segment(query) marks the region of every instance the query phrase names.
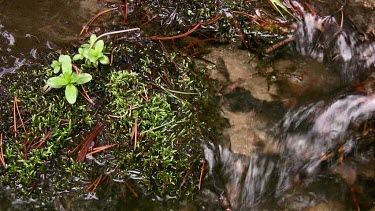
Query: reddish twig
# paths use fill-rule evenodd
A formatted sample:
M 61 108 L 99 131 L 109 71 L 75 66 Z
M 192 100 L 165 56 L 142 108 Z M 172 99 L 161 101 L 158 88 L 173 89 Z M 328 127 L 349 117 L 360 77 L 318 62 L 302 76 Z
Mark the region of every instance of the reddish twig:
M 160 43 L 163 50 L 166 54 L 171 60 L 171 61 L 175 66 L 177 69 L 181 69 L 179 65 L 174 61 L 170 55 L 170 54 L 166 48 L 161 40 L 159 40 Z
M 267 54 L 286 44 L 287 44 L 295 40 L 295 37 L 289 37 L 273 45 L 265 50 L 265 54 L 266 52 Z
M 188 169 L 184 177 L 183 178 L 182 182 L 181 187 L 186 183 L 186 179 L 188 176 L 188 174 L 189 176 L 191 172 L 194 165 L 195 164 L 191 164 L 190 168 Z
M 32 147 L 34 149 L 39 149 L 42 145 L 46 141 L 50 138 L 51 134 L 51 132 L 48 132 L 45 138 L 40 141 L 33 144 Z
M 124 201 L 126 200 L 126 191 L 124 186 L 121 186 L 121 196 Z
M 14 101 L 16 102 L 16 107 L 18 115 L 19 119 L 20 117 L 22 127 L 24 132 L 26 133 L 27 136 L 29 134 L 26 132 L 25 123 L 23 121 L 20 110 L 18 106 L 18 101 L 17 97 L 14 97 Z
M 6 167 L 6 163 L 4 158 L 3 149 L 3 135 L 1 132 L 0 137 L 0 160 L 3 166 Z
M 112 145 L 107 145 L 99 147 L 93 148 L 93 151 L 91 152 L 86 154 L 86 156 L 94 154 L 104 150 L 112 147 L 116 145 L 117 144 L 110 144 Z
M 157 17 L 158 17 L 158 15 L 154 15 L 153 17 L 148 20 L 144 23 L 140 25 L 140 29 L 141 28 L 146 25 L 150 22 Z
M 189 55 L 189 57 L 194 57 L 200 54 L 203 54 L 209 52 L 205 50 L 201 51 L 199 51 Z
M 121 11 L 121 13 L 125 21 L 127 20 L 128 14 L 128 5 L 127 0 L 126 0 L 125 5 L 125 12 L 122 7 L 124 6 L 121 4 L 121 0 L 118 0 L 118 4 Z
M 215 17 L 210 20 L 206 22 L 202 22 L 201 25 L 205 25 L 204 26 L 213 24 L 214 23 L 220 19 L 221 19 L 221 15 L 216 15 Z
M 24 123 L 20 112 L 18 104 L 18 100 L 16 96 L 14 98 L 14 120 L 15 134 L 15 138 L 17 134 L 17 128 L 16 130 L 17 122 L 16 124 L 17 120 L 16 118 L 17 114 L 16 116 L 16 110 L 19 118 L 20 118 L 21 124 L 23 128 L 25 133 L 28 135 L 27 131 L 26 131 Z
M 99 184 L 102 180 L 103 176 L 103 174 L 102 174 L 92 183 L 91 184 L 86 190 L 87 191 L 94 192 Z
M 78 36 L 79 37 L 80 37 L 86 29 L 87 32 L 87 30 L 92 23 L 93 22 L 100 16 L 106 13 L 117 9 L 118 8 L 113 8 L 100 12 L 88 21 L 84 26 Z
M 203 161 L 203 164 L 202 164 L 200 176 L 198 188 L 200 190 L 202 185 L 204 174 L 204 172 L 206 167 L 206 163 L 207 162 Z
M 193 28 L 186 32 L 182 34 L 171 36 L 162 37 L 158 36 L 151 36 L 150 39 L 155 40 L 171 40 L 181 38 L 189 35 L 198 29 L 200 26 L 205 25 L 209 25 L 219 20 L 221 17 L 219 14 L 212 19 L 206 22 L 196 24 Z
M 125 181 L 124 182 L 127 187 L 133 194 L 137 199 L 139 197 L 136 191 Z
M 83 91 L 84 92 L 80 92 L 80 93 L 87 101 L 93 105 L 95 105 L 95 104 L 88 94 L 87 93 L 87 92 L 83 85 L 81 85 L 81 87 Z
M 131 139 L 134 140 L 134 151 L 136 150 L 138 138 L 138 126 L 137 119 L 135 119 L 134 126 L 132 134 Z
M 358 200 L 356 196 L 356 190 L 354 186 L 354 184 L 351 188 L 351 192 L 352 198 L 356 206 L 357 210 L 358 211 L 362 210 L 360 208 L 360 204 L 359 206 Z
M 305 6 L 307 7 L 311 14 L 316 15 L 317 15 L 317 13 L 312 7 L 312 6 L 305 1 L 304 2 Z
M 93 105 L 95 105 L 95 104 L 92 99 L 91 99 L 87 93 L 87 92 L 83 85 L 81 85 L 81 87 L 83 91 L 84 92 L 80 92 L 80 93 L 87 101 Z M 76 65 L 72 64 L 72 65 L 78 75 L 81 71 L 82 72 Z
M 99 134 L 102 129 L 103 129 L 104 125 L 105 124 L 99 124 L 87 137 L 83 142 L 83 144 L 81 150 L 80 150 L 76 160 L 79 162 L 83 162 L 86 156 L 90 146 L 91 146 L 91 144 L 94 140 Z
M 80 148 L 84 143 L 84 141 L 83 141 L 77 145 L 73 150 L 68 153 L 68 156 L 70 156 Z
M 171 40 L 181 38 L 187 36 L 197 30 L 201 25 L 199 22 L 198 24 L 193 27 L 193 28 L 186 32 L 185 33 L 173 36 L 159 37 L 161 36 L 154 36 L 150 37 L 150 39 L 155 40 Z
M 13 111 L 14 129 L 14 137 L 17 137 L 18 130 L 17 129 L 17 125 L 16 110 L 16 99 L 17 99 L 15 96 L 14 101 Z
M 242 30 L 241 30 L 235 17 L 233 15 L 233 23 L 238 32 L 241 39 L 246 48 L 248 49 L 250 47 L 246 44 L 248 43 L 246 42 L 244 34 L 242 32 Z

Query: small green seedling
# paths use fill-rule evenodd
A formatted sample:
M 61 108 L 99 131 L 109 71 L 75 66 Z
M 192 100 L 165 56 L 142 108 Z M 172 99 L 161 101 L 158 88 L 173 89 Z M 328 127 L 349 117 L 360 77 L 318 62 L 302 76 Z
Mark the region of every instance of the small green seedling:
M 80 46 L 82 47 L 78 49 L 79 53 L 80 54 L 76 54 L 73 58 L 73 60 L 81 60 L 85 58 L 86 59 L 86 63 L 91 64 L 95 67 L 99 67 L 98 66 L 99 61 L 100 63 L 105 65 L 110 63 L 109 57 L 103 54 L 104 46 L 104 41 L 102 40 L 97 40 L 96 34 L 92 34 L 89 41 L 88 40 L 88 44 L 84 44 Z
M 54 70 L 55 75 L 56 74 L 60 71 L 61 67 L 61 63 L 62 65 L 61 61 L 62 55 L 60 56 L 58 61 L 56 60 L 53 61 L 51 65 L 51 66 Z
M 72 71 L 72 65 L 71 58 L 67 55 L 62 55 L 59 57 L 59 61 L 61 64 L 62 74 L 60 74 L 60 76 L 49 78 L 47 81 L 47 85 L 48 85 L 53 88 L 60 88 L 64 86 L 66 87 L 65 90 L 65 96 L 67 100 L 70 104 L 74 104 L 76 101 L 78 94 L 78 90 L 76 86 L 74 85 L 78 85 L 83 84 L 89 82 L 92 78 L 91 74 L 85 73 L 80 73 L 78 74 Z

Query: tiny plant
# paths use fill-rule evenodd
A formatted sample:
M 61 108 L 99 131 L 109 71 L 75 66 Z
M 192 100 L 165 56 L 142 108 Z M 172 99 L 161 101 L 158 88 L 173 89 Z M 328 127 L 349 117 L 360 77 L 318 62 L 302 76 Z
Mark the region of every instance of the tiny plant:
M 51 65 L 51 66 L 54 70 L 55 75 L 56 74 L 59 73 L 60 69 L 61 69 L 61 65 L 62 63 L 60 58 L 62 58 L 61 55 L 58 61 L 56 60 L 54 60 Z
M 54 65 L 54 72 L 59 72 L 60 67 L 57 66 L 61 66 L 62 72 L 63 73 L 59 76 L 50 78 L 47 80 L 47 85 L 48 85 L 53 88 L 60 88 L 65 86 L 65 96 L 67 100 L 70 104 L 74 104 L 78 95 L 78 90 L 76 86 L 74 85 L 78 85 L 83 84 L 89 82 L 92 78 L 91 74 L 85 73 L 76 73 L 72 71 L 72 65 L 71 58 L 67 55 L 60 55 L 58 63 L 57 64 L 55 60 L 55 66 L 53 62 L 52 65 Z
M 81 60 L 85 58 L 88 65 L 93 64 L 94 67 L 98 67 L 99 62 L 104 65 L 110 63 L 109 57 L 103 54 L 104 46 L 104 41 L 102 40 L 97 40 L 96 34 L 92 34 L 87 44 L 84 44 L 80 46 L 82 47 L 78 49 L 79 53 L 80 54 L 76 54 L 73 58 L 73 60 Z

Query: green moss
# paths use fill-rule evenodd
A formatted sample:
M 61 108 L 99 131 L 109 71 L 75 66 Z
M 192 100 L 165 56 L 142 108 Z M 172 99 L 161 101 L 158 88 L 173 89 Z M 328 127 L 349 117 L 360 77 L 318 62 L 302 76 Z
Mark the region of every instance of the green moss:
M 172 195 L 179 196 L 192 194 L 194 187 L 192 183 L 197 181 L 198 177 L 190 180 L 189 188 L 182 191 L 180 185 L 189 167 L 194 164 L 199 167 L 201 149 L 197 140 L 204 135 L 199 131 L 199 123 L 195 117 L 192 105 L 195 97 L 203 97 L 202 89 L 203 81 L 190 79 L 189 74 L 193 75 L 192 64 L 188 59 L 176 55 L 174 64 L 162 54 L 156 57 L 152 55 L 150 49 L 141 49 L 133 48 L 133 52 L 138 52 L 139 57 L 135 58 L 139 61 L 139 65 L 129 70 L 112 71 L 109 75 L 109 80 L 106 91 L 110 97 L 107 109 L 110 114 L 111 133 L 114 141 L 119 146 L 111 152 L 116 158 L 111 166 L 121 165 L 121 169 L 115 173 L 117 179 L 127 179 L 132 171 L 140 171 L 141 179 L 137 180 L 136 185 L 146 192 L 152 192 L 161 196 Z M 135 147 L 135 128 L 137 128 L 137 142 Z M 175 63 L 182 69 L 176 70 Z M 194 133 L 197 139 L 191 138 Z M 157 77 L 151 76 L 157 72 Z M 125 54 L 123 59 L 128 59 Z
M 114 186 L 100 185 L 96 188 L 101 197 L 119 197 L 119 192 L 108 196 L 108 191 L 126 188 L 123 181 L 128 181 L 140 195 L 157 195 L 165 199 L 175 196 L 182 201 L 193 198 L 198 190 L 201 163 L 203 159 L 199 140 L 208 137 L 218 137 L 221 126 L 221 119 L 214 107 L 216 102 L 213 95 L 214 87 L 204 68 L 196 68 L 191 60 L 180 52 L 174 52 L 172 46 L 163 46 L 156 42 L 143 40 L 138 42 L 118 42 L 111 44 L 116 48 L 108 50 L 113 53 L 113 66 L 94 68 L 87 70 L 93 77 L 93 81 L 84 86 L 97 105 L 91 105 L 80 96 L 74 105 L 68 104 L 64 98 L 63 89 L 52 90 L 46 93 L 42 89 L 47 79 L 54 75 L 50 68 L 38 68 L 32 71 L 20 71 L 15 74 L 6 76 L 0 83 L 1 96 L 6 100 L 0 103 L 0 127 L 4 134 L 4 145 L 7 168 L 0 170 L 0 180 L 2 184 L 10 185 L 15 191 L 47 201 L 61 191 L 71 191 L 73 186 L 77 189 L 85 191 L 89 183 L 94 182 L 100 174 L 106 176 L 106 183 Z M 92 130 L 95 123 L 104 123 L 105 127 L 95 142 L 95 147 L 111 144 L 117 145 L 93 155 L 84 162 L 74 162 L 76 154 L 68 155 Z M 206 21 L 216 16 L 218 8 L 209 1 L 210 7 L 197 10 L 193 8 L 202 6 L 197 2 L 192 2 L 189 17 L 196 17 L 190 21 Z M 19 109 L 25 124 L 25 133 L 22 127 L 18 127 L 18 136 L 14 138 L 13 117 L 13 100 L 17 96 Z M 221 19 L 215 27 L 231 27 L 231 20 Z M 190 19 L 185 17 L 178 24 Z M 16 124 L 21 125 L 19 116 Z M 172 34 L 182 33 L 176 30 Z
M 42 88 L 45 80 L 49 75 L 52 70 L 44 68 L 39 70 L 34 70 L 30 72 L 20 72 L 14 75 L 9 75 L 2 81 L 2 85 L 9 88 L 6 97 L 12 101 L 1 102 L 1 110 L 4 111 L 8 120 L 1 126 L 4 133 L 4 155 L 7 165 L 5 169 L 2 169 L 2 176 L 0 179 L 3 184 L 11 185 L 20 185 L 22 194 L 38 194 L 38 189 L 34 188 L 40 185 L 40 176 L 47 175 L 52 172 L 57 158 L 62 156 L 61 152 L 66 148 L 74 133 L 82 126 L 90 126 L 93 121 L 86 105 L 70 105 L 64 99 L 61 94 L 44 94 Z M 17 137 L 14 136 L 13 119 L 14 100 L 16 96 L 18 105 L 24 126 L 23 130 L 20 116 L 16 115 L 17 129 Z M 51 178 L 43 178 L 47 180 Z

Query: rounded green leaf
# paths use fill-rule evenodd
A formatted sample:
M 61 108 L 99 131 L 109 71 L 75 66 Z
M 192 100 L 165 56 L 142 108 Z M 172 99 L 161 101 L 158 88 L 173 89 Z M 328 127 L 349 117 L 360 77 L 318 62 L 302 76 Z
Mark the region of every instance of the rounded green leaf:
M 78 79 L 76 83 L 78 85 L 86 83 L 92 80 L 92 76 L 90 74 L 86 73 L 82 73 L 77 75 L 78 77 Z
M 95 34 L 92 34 L 90 37 L 89 43 L 92 44 L 96 41 L 96 37 L 97 38 Z
M 84 44 L 81 45 L 82 49 L 86 49 L 90 48 L 90 44 L 86 44 L 88 43 Z M 79 51 L 79 53 L 80 53 L 80 52 Z
M 98 54 L 99 52 L 94 49 L 89 49 L 88 52 L 88 59 L 92 62 L 94 63 L 95 62 L 99 59 Z
M 76 101 L 78 95 L 78 91 L 77 87 L 72 84 L 68 84 L 66 87 L 65 92 L 65 96 L 67 100 L 70 104 L 74 104 Z
M 56 60 L 54 60 L 51 65 L 52 68 L 54 68 L 54 73 L 58 73 L 60 70 L 61 66 L 61 62 L 60 62 Z
M 79 80 L 79 77 L 77 73 L 73 72 L 70 76 L 69 79 L 70 83 L 74 84 L 75 83 Z
M 60 88 L 68 84 L 70 82 L 63 77 L 59 76 L 60 77 L 53 77 L 48 79 L 47 81 L 47 85 L 51 86 L 53 88 Z
M 82 54 L 76 54 L 73 58 L 74 61 L 78 60 L 82 60 L 84 58 Z
M 100 63 L 105 65 L 110 63 L 110 61 L 108 57 L 109 56 L 103 55 L 104 56 L 100 57 L 99 62 L 100 60 Z
M 87 60 L 89 57 L 89 49 L 87 48 L 88 49 L 84 49 L 82 54 Z
M 100 40 L 96 42 L 94 46 L 94 48 L 97 52 L 98 51 L 102 52 L 104 48 L 104 41 L 102 40 Z
M 62 67 L 62 72 L 65 73 L 72 73 L 72 65 L 70 56 L 66 55 L 61 55 L 59 58 L 60 63 L 61 61 Z

